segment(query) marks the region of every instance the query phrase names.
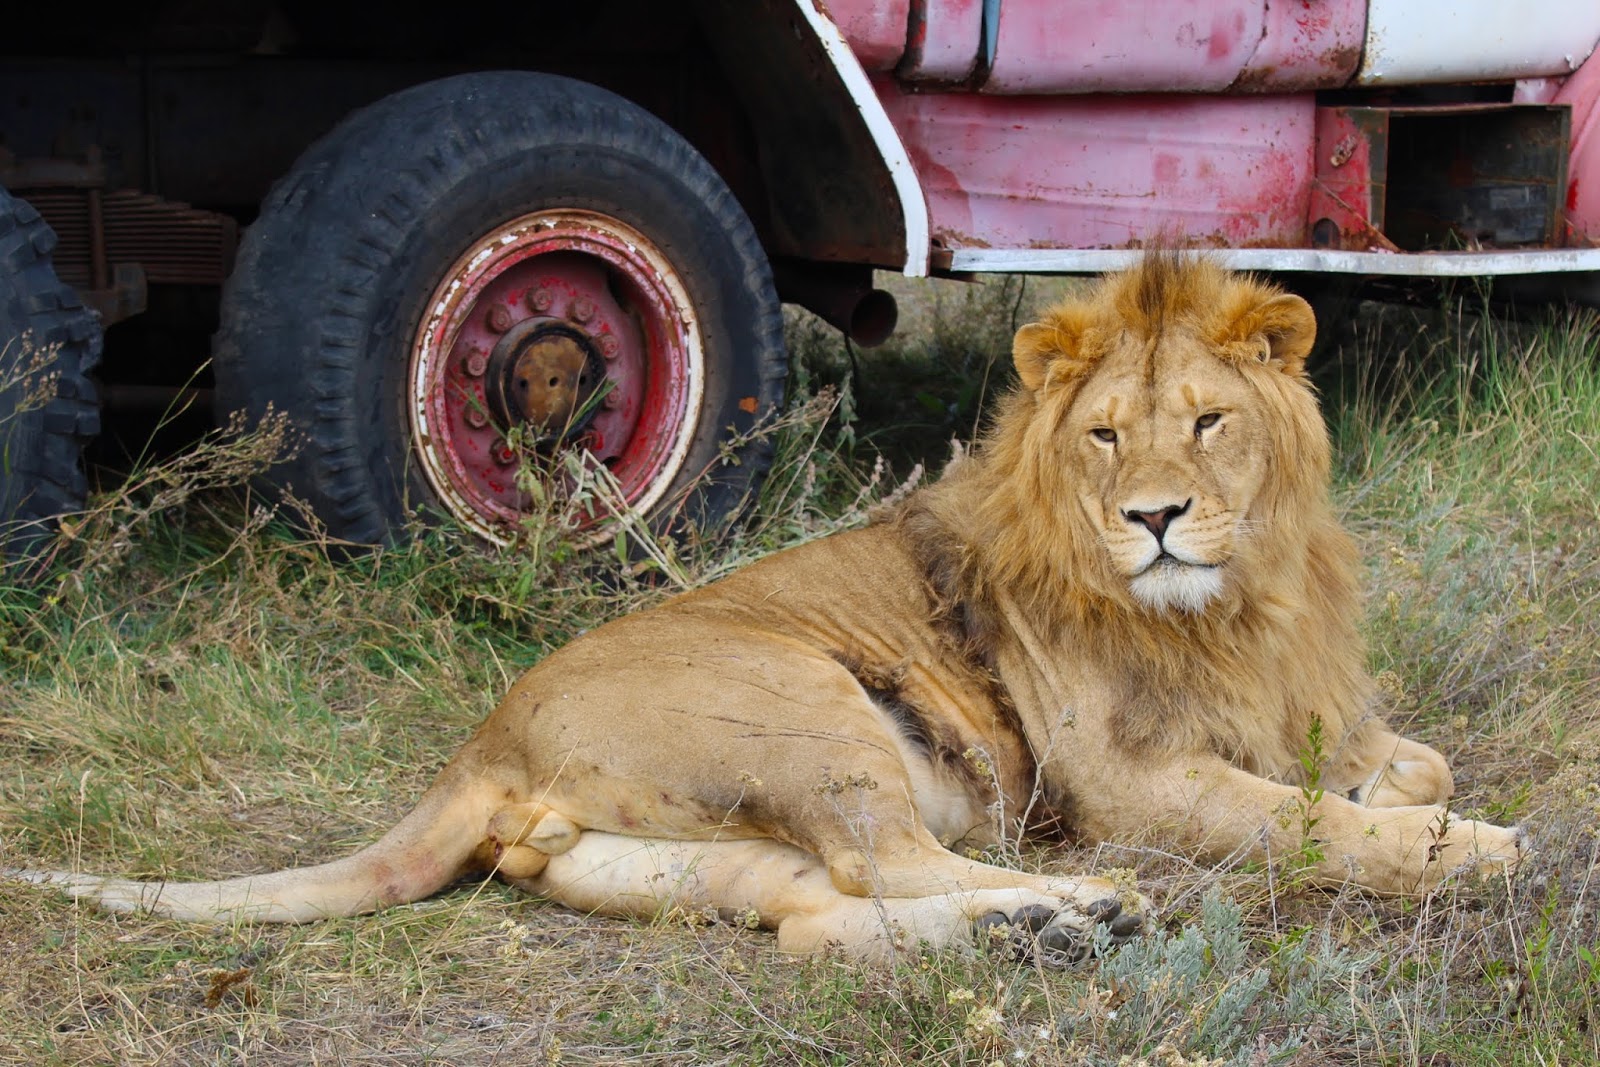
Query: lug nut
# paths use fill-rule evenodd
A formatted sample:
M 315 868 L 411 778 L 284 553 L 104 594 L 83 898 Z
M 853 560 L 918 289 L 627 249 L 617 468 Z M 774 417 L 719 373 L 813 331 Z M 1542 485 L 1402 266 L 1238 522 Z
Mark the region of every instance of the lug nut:
M 580 296 L 574 301 L 569 310 L 570 317 L 576 322 L 584 323 L 593 318 L 596 308 L 592 299 Z
M 475 429 L 481 429 L 488 424 L 488 416 L 483 410 L 475 406 L 469 406 L 465 412 L 464 418 L 468 425 Z
M 489 309 L 486 320 L 487 325 L 490 330 L 497 333 L 504 333 L 512 324 L 511 312 L 505 306 L 497 304 Z
M 487 370 L 487 356 L 480 352 L 473 352 L 464 360 L 464 370 L 470 377 L 482 377 Z
M 553 303 L 553 294 L 546 288 L 540 287 L 535 289 L 531 289 L 526 293 L 525 302 L 530 309 L 536 312 L 547 312 Z
M 608 360 L 616 358 L 620 350 L 620 342 L 614 334 L 605 334 L 600 337 L 598 342 L 601 355 Z
M 606 392 L 601 401 L 601 405 L 604 410 L 611 411 L 617 410 L 621 406 L 622 399 L 613 382 L 612 388 Z
M 491 448 L 491 455 L 494 462 L 500 466 L 510 466 L 516 461 L 516 454 L 504 438 L 497 438 Z

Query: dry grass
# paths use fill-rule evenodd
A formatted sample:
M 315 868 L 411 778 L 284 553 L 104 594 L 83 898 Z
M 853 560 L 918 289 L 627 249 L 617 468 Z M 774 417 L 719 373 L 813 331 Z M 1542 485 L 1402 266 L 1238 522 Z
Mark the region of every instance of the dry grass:
M 1016 862 L 1053 871 L 1133 867 L 1164 909 L 1167 927 L 1106 963 L 1049 974 L 982 957 L 911 958 L 893 971 L 779 956 L 763 933 L 665 919 L 652 927 L 585 918 L 493 886 L 465 886 L 416 907 L 293 928 L 207 928 L 102 914 L 27 885 L 1 888 L 0 1063 L 638 1063 L 1429 1064 L 1578 1064 L 1600 1062 L 1600 912 L 1595 877 L 1600 819 L 1600 541 L 1600 365 L 1590 316 L 1513 329 L 1463 315 L 1365 318 L 1359 371 L 1327 382 L 1343 462 L 1339 491 L 1370 566 L 1372 656 L 1410 733 L 1440 747 L 1458 769 L 1459 807 L 1527 823 L 1541 849 L 1516 883 L 1453 886 L 1420 905 L 1307 889 L 1282 870 L 1206 868 L 1156 850 L 1025 850 Z M 0 866 L 60 867 L 145 876 L 223 876 L 331 857 L 370 839 L 397 818 L 516 674 L 582 628 L 773 548 L 847 525 L 909 476 L 910 441 L 925 441 L 934 465 L 1007 371 L 1005 339 L 1021 306 L 1014 283 L 944 294 L 915 334 L 884 353 L 858 354 L 865 399 L 853 400 L 849 355 L 801 319 L 790 333 L 810 380 L 846 389 L 801 407 L 779 432 L 780 459 L 752 528 L 735 540 L 671 549 L 670 565 L 602 583 L 561 551 L 491 559 L 436 531 L 411 548 L 332 565 L 317 540 L 297 536 L 245 494 L 179 492 L 199 480 L 236 481 L 287 443 L 266 436 L 213 448 L 206 463 L 154 469 L 75 525 L 46 583 L 0 589 Z M 891 471 L 873 466 L 876 442 L 905 453 Z

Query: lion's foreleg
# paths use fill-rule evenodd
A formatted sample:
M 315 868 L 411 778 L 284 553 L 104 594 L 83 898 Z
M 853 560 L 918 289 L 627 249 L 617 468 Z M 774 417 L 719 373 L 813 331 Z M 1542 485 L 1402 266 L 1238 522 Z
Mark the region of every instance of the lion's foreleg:
M 1178 837 L 1187 845 L 1210 857 L 1303 863 L 1314 880 L 1328 884 L 1354 883 L 1381 893 L 1413 895 L 1427 891 L 1449 875 L 1466 869 L 1484 873 L 1514 869 L 1524 854 L 1525 836 L 1520 829 L 1455 818 L 1441 805 L 1366 808 L 1327 791 L 1317 799 L 1300 789 L 1261 779 L 1210 755 L 1155 760 L 1098 781 L 1096 793 L 1082 811 L 1086 824 L 1097 835 L 1124 841 L 1151 830 Z

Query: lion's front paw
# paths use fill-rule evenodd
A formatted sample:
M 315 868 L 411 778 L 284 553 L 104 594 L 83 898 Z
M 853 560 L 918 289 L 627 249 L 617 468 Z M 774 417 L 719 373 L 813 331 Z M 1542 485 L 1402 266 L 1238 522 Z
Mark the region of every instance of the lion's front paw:
M 1476 874 L 1482 878 L 1514 874 L 1532 848 L 1528 833 L 1521 827 L 1503 827 L 1475 820 L 1451 819 L 1442 837 L 1428 845 L 1428 865 L 1436 871 L 1433 882 L 1457 873 Z
M 1378 808 L 1444 804 L 1453 793 L 1453 780 L 1448 764 L 1440 754 L 1430 747 L 1407 739 L 1400 739 L 1391 760 L 1349 795 L 1349 799 L 1364 806 Z

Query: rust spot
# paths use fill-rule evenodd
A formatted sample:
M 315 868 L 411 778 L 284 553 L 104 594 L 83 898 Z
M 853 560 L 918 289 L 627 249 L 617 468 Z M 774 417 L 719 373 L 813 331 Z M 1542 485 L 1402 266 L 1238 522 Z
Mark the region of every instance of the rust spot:
M 753 396 L 747 396 L 739 400 L 738 407 L 743 411 L 750 414 L 755 414 L 757 410 L 758 404 L 757 398 Z
M 1341 85 L 1354 74 L 1362 55 L 1362 44 L 1358 43 L 1340 44 L 1299 56 L 1285 56 L 1283 62 L 1266 62 L 1244 69 L 1228 88 L 1228 92 L 1270 92 L 1285 93 L 1330 88 Z
M 1229 91 L 1264 91 L 1273 87 L 1279 77 L 1279 66 L 1275 64 L 1265 64 L 1258 67 L 1247 68 L 1240 73 L 1229 87 Z

